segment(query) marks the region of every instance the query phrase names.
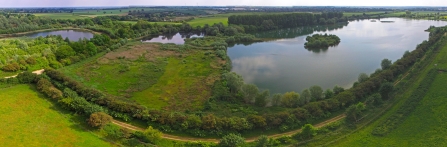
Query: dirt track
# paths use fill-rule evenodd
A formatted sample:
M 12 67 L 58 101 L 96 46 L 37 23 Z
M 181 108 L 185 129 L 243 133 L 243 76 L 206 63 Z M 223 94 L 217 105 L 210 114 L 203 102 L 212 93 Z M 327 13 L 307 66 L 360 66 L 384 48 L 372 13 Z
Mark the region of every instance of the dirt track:
M 40 69 L 42 70 L 38 70 L 31 72 L 33 73 L 39 75 L 43 73 L 44 71 L 44 69 Z M 3 77 L 6 78 L 13 78 L 17 76 L 18 75 L 14 75 L 14 76 Z
M 192 142 L 211 142 L 218 143 L 219 141 L 219 139 L 206 139 L 202 138 L 186 137 L 177 136 L 173 135 L 163 134 L 162 138 L 179 141 Z M 112 123 L 121 127 L 129 129 L 135 131 L 145 131 L 143 130 L 145 129 L 134 126 L 115 120 L 113 120 Z M 344 114 L 342 114 L 330 119 L 315 125 L 316 128 L 320 128 L 327 125 L 328 124 L 342 119 L 346 117 Z M 299 130 L 296 130 L 284 133 L 279 134 L 269 135 L 268 138 L 278 138 L 284 136 L 290 136 L 299 132 L 301 132 L 301 129 L 297 129 Z M 257 137 L 253 137 L 252 138 L 248 138 L 247 137 L 246 142 L 252 142 L 256 141 Z

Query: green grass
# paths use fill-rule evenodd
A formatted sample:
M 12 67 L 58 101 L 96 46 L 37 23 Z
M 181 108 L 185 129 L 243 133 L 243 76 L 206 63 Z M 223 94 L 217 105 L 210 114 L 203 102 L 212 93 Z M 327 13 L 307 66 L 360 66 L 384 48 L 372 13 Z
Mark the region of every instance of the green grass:
M 37 14 L 33 14 L 40 17 L 47 17 L 53 19 L 80 19 L 89 18 L 86 16 L 74 15 L 71 13 L 35 13 Z
M 403 92 L 396 95 L 397 102 L 394 106 L 378 119 L 364 128 L 336 142 L 333 146 L 443 146 L 447 145 L 446 136 L 445 132 L 447 127 L 443 124 L 447 118 L 445 114 L 447 106 L 445 103 L 445 94 L 446 96 L 445 88 L 447 84 L 445 84 L 446 77 L 445 73 L 439 74 L 421 103 L 412 114 L 404 120 L 404 122 L 386 136 L 382 137 L 375 136 L 371 134 L 372 130 L 396 112 L 419 85 L 422 81 L 430 69 L 434 68 L 433 64 L 437 63 L 439 68 L 447 66 L 445 58 L 447 55 L 447 45 L 445 45 L 432 61 L 423 69 L 420 72 L 416 77 L 407 77 L 412 79 L 407 83 L 410 87 Z
M 365 13 L 367 15 L 382 14 L 386 13 L 384 12 L 386 11 L 378 11 L 380 12 L 345 12 L 344 11 L 343 16 L 351 17 L 349 16 L 355 15 L 360 16 L 358 15 L 363 15 L 363 13 Z
M 0 120 L 3 120 L 0 124 L 0 141 L 2 146 L 96 146 L 100 147 L 112 145 L 102 140 L 94 134 L 85 130 L 83 126 L 77 124 L 79 119 L 75 118 L 71 115 L 66 113 L 61 109 L 50 102 L 46 98 L 35 91 L 34 87 L 27 85 L 19 85 L 8 88 L 0 89 Z M 72 122 L 72 119 L 77 119 L 76 122 Z
M 174 25 L 179 25 L 182 23 L 168 22 L 148 22 L 151 24 L 155 24 L 155 23 L 159 25 L 171 24 Z M 120 21 L 124 23 L 136 24 L 138 22 L 136 21 Z
M 228 24 L 228 17 L 234 15 L 253 15 L 272 14 L 277 14 L 296 13 L 302 13 L 300 12 L 273 12 L 275 13 L 269 12 L 240 12 L 236 13 L 231 13 L 219 14 L 202 17 L 197 17 L 194 19 L 187 22 L 193 27 L 199 26 L 203 26 L 206 24 L 213 25 L 214 23 L 218 23 L 222 22 L 226 27 Z

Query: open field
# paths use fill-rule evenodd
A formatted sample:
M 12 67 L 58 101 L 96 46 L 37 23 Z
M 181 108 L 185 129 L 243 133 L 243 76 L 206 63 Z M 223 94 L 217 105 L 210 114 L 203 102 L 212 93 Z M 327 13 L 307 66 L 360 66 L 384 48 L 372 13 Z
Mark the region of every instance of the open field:
M 112 145 L 102 140 L 94 134 L 85 130 L 83 125 L 77 124 L 82 120 L 67 113 L 47 100 L 45 97 L 35 91 L 33 86 L 25 85 L 18 85 L 8 88 L 0 89 L 0 103 L 3 107 L 0 107 L 0 119 L 3 121 L 0 124 L 0 141 L 2 146 L 96 146 L 100 147 Z M 74 118 L 76 122 L 72 122 Z
M 207 56 L 203 50 L 191 50 L 181 51 L 163 50 L 159 49 L 161 44 L 144 43 L 136 42 L 117 50 L 101 56 L 97 56 L 87 61 L 60 69 L 66 74 L 88 86 L 95 88 L 113 95 L 129 98 L 147 107 L 160 109 L 163 108 L 175 111 L 181 111 L 190 109 L 194 110 L 199 109 L 203 106 L 203 102 L 211 96 L 211 87 L 220 76 L 220 71 L 221 67 L 225 62 L 213 54 Z
M 382 137 L 375 136 L 370 133 L 384 121 L 395 113 L 403 105 L 406 100 L 417 88 L 427 74 L 429 70 L 434 68 L 433 64 L 438 64 L 438 67 L 446 67 L 447 63 L 445 57 L 447 54 L 447 46 L 445 45 L 433 61 L 428 64 L 428 66 L 421 70 L 419 74 L 410 83 L 410 87 L 401 94 L 398 94 L 395 98 L 398 102 L 388 111 L 378 119 L 364 128 L 336 142 L 333 146 L 445 146 L 447 142 L 445 136 L 446 128 L 447 128 L 443 122 L 447 119 L 445 113 L 447 105 L 441 101 L 445 101 L 446 89 L 447 85 L 445 83 L 447 76 L 445 73 L 439 73 L 429 89 L 427 93 L 418 106 L 404 121 L 388 134 Z
M 153 24 L 157 23 L 155 24 L 161 25 L 170 24 L 175 25 L 179 25 L 182 23 L 168 22 L 148 22 L 152 24 Z M 138 22 L 136 21 L 120 21 L 126 23 L 135 24 Z
M 35 13 L 37 14 L 33 14 L 40 17 L 46 17 L 54 19 L 83 19 L 88 17 L 86 16 L 74 15 L 71 13 Z

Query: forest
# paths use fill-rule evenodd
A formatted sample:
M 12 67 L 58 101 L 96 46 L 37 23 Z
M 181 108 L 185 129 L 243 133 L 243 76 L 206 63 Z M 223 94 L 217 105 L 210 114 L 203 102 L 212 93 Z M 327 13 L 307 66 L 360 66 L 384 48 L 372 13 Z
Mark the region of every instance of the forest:
M 328 48 L 328 47 L 337 45 L 340 43 L 340 39 L 338 36 L 330 34 L 331 35 L 326 34 L 322 35 L 323 34 L 314 34 L 314 35 L 306 37 L 306 41 L 308 41 L 304 44 L 306 48 L 314 49 L 317 48 Z

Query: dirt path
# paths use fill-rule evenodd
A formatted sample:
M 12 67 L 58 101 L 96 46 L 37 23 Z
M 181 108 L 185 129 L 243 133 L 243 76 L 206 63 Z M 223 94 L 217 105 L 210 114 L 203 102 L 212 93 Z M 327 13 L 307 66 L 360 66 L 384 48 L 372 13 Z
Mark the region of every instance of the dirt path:
M 42 70 L 38 70 L 31 72 L 33 73 L 39 75 L 43 73 L 44 71 L 44 69 L 40 69 Z M 16 75 L 12 76 L 4 77 L 5 78 L 14 78 L 18 76 Z
M 206 139 L 202 138 L 186 137 L 177 136 L 173 135 L 163 134 L 162 138 L 179 141 L 192 142 L 209 142 L 218 143 L 219 141 L 219 139 Z M 144 129 L 122 122 L 116 120 L 112 120 L 112 123 L 121 127 L 129 129 L 135 131 L 144 131 Z M 329 124 L 333 122 L 335 122 L 342 119 L 346 117 L 344 114 L 342 114 L 330 119 L 315 125 L 316 128 L 320 128 Z M 299 132 L 301 132 L 301 129 L 297 129 L 299 130 L 296 130 L 284 133 L 279 134 L 269 135 L 268 138 L 278 138 L 284 136 L 290 136 Z M 252 142 L 256 141 L 257 137 L 246 138 L 246 142 Z

